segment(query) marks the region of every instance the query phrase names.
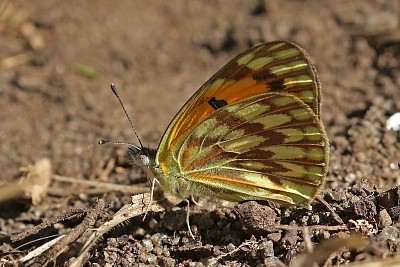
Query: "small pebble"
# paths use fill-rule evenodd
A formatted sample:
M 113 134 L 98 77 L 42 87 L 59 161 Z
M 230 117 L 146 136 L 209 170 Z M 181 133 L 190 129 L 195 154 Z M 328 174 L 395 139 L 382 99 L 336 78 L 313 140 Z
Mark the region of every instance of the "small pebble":
M 378 227 L 381 229 L 388 226 L 392 225 L 392 220 L 389 214 L 386 209 L 384 209 L 379 212 Z
M 275 233 L 271 233 L 267 235 L 268 239 L 269 239 L 274 242 L 278 242 L 282 237 L 282 234 L 279 232 L 273 232 Z
M 329 195 L 332 199 L 333 200 L 337 202 L 340 202 L 347 198 L 346 197 L 344 193 L 345 192 L 339 191 L 332 191 L 334 192 L 330 192 Z
M 229 243 L 227 247 L 226 247 L 229 253 L 230 252 L 232 251 L 237 248 L 231 243 Z
M 273 243 L 271 240 L 261 240 L 258 244 L 258 250 L 260 250 L 262 257 L 272 257 L 274 256 L 274 252 Z
M 145 248 L 145 250 L 149 252 L 150 251 L 152 251 L 154 247 L 152 242 L 148 239 L 145 239 L 141 241 L 141 245 Z
M 386 123 L 386 129 L 389 130 L 399 131 L 400 129 L 400 112 L 398 112 L 389 117 L 389 118 Z
M 399 241 L 400 242 L 399 238 L 400 234 L 400 230 L 396 227 L 392 226 L 388 226 L 388 227 L 383 228 L 380 234 L 379 234 L 382 239 L 387 240 Z

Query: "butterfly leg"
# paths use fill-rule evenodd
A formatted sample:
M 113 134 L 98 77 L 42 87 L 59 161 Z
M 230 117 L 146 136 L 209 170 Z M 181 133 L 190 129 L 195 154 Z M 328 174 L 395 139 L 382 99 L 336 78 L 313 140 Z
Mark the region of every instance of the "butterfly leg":
M 154 190 L 156 181 L 157 182 L 159 181 L 155 178 L 153 178 L 151 187 L 150 198 L 148 205 L 147 205 L 145 213 L 143 217 L 142 221 L 144 221 L 152 204 L 153 200 Z
M 192 238 L 195 239 L 195 238 L 191 230 L 189 219 L 190 211 L 190 201 L 188 199 L 184 199 L 184 200 L 187 204 L 186 217 L 186 222 L 189 233 Z
M 191 200 L 194 204 L 198 206 L 203 206 L 201 204 L 196 201 L 193 195 L 190 195 Z

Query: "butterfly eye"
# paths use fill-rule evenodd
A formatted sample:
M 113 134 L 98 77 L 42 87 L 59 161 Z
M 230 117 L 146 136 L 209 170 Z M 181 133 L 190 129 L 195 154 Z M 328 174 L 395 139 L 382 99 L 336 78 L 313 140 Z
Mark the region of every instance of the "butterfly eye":
M 139 157 L 143 164 L 143 165 L 148 166 L 150 164 L 150 160 L 148 156 L 144 155 L 140 155 Z

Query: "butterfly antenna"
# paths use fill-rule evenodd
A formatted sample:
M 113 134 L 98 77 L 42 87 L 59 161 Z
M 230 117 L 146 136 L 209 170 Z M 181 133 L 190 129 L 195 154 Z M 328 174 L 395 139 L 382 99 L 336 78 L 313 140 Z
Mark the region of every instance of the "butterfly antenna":
M 143 145 L 138 135 L 130 117 L 127 112 L 123 104 L 116 87 L 112 82 L 111 84 L 111 88 L 114 94 L 117 98 L 125 114 L 129 121 L 134 133 L 138 140 L 141 148 L 142 151 L 143 149 Z M 134 145 L 128 143 L 120 142 L 107 142 L 110 143 L 117 143 L 129 145 L 134 146 Z M 103 141 L 105 141 L 104 139 Z
M 126 145 L 135 149 L 141 150 L 142 149 L 137 146 L 133 144 L 126 142 L 115 141 L 103 140 L 99 140 L 97 143 L 100 145 L 108 144 L 125 145 Z

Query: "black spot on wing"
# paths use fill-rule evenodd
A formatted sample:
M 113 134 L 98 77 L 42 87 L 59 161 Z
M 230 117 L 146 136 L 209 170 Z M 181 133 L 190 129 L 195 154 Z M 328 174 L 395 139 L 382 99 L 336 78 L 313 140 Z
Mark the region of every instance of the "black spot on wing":
M 227 101 L 223 100 L 224 99 L 220 100 L 215 99 L 215 97 L 212 97 L 212 98 L 208 100 L 208 104 L 213 108 L 216 110 L 222 107 L 227 105 L 228 104 Z
M 283 82 L 284 84 L 284 80 L 283 78 L 278 76 L 264 69 L 261 71 L 255 72 L 252 74 L 252 78 L 257 81 L 265 81 L 267 86 L 269 87 L 271 91 L 282 91 L 284 87 Z
M 268 84 L 271 88 L 271 91 L 279 91 L 283 90 L 284 86 L 283 85 L 283 81 L 284 83 L 283 79 L 278 79 L 280 80 L 277 80 Z

